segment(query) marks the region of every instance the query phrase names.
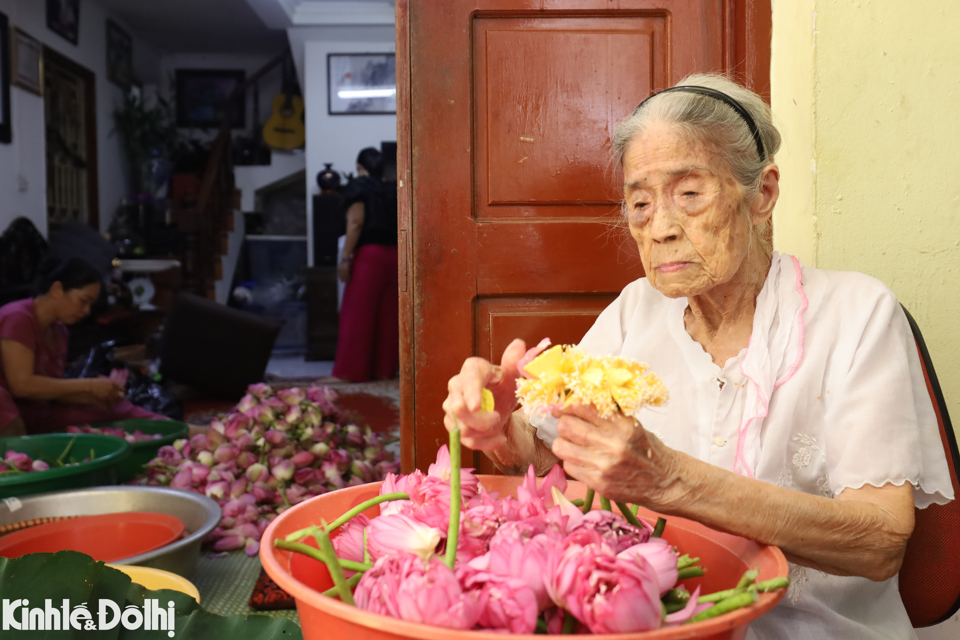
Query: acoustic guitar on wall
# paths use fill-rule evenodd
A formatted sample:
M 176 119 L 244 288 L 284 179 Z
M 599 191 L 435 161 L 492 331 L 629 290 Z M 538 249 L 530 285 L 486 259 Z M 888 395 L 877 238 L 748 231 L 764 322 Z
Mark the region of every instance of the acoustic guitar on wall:
M 283 93 L 274 98 L 272 104 L 273 113 L 267 121 L 263 129 L 263 139 L 271 147 L 279 149 L 295 149 L 305 146 L 304 104 L 302 97 L 296 94 L 290 74 L 288 58 L 283 65 Z

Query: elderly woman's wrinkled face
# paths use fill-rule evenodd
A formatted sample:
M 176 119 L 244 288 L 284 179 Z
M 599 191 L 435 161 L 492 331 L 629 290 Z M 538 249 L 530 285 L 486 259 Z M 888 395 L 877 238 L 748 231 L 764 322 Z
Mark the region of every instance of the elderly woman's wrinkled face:
M 623 160 L 626 211 L 631 235 L 636 240 L 647 279 L 657 289 L 670 298 L 699 295 L 733 279 L 744 263 L 751 240 L 751 223 L 741 205 L 745 193 L 727 168 L 725 163 L 705 146 L 691 143 L 673 128 L 663 123 L 652 123 L 643 133 L 637 135 L 626 147 Z

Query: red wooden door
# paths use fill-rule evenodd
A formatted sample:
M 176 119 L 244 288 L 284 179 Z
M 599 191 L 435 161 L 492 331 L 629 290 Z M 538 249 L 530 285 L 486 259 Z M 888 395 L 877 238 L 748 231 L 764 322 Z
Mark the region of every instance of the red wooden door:
M 519 336 L 531 344 L 548 335 L 555 343 L 577 343 L 596 317 L 627 283 L 643 275 L 635 247 L 619 223 L 619 176 L 611 160 L 611 139 L 617 122 L 632 111 L 643 98 L 693 72 L 739 70 L 741 79 L 764 93 L 768 88 L 770 0 L 443 0 L 403 0 L 398 3 L 398 116 L 400 197 L 401 325 L 401 428 L 404 471 L 427 467 L 446 438 L 441 406 L 449 379 L 471 354 L 497 361 L 508 342 Z M 472 460 L 468 451 L 463 462 L 490 469 L 482 455 Z

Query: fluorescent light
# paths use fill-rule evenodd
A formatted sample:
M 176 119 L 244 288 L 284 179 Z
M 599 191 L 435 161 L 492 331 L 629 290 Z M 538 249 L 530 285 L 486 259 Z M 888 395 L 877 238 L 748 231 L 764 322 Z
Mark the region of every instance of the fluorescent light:
M 396 88 L 378 88 L 376 89 L 338 90 L 337 96 L 341 99 L 372 98 L 388 98 L 396 95 Z

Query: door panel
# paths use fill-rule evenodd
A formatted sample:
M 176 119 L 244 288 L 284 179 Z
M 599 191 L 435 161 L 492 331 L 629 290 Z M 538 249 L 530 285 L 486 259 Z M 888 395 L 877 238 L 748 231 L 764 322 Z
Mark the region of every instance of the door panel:
M 404 472 L 428 466 L 447 437 L 441 419 L 447 381 L 471 354 L 496 360 L 515 336 L 533 343 L 548 335 L 555 343 L 576 342 L 625 284 L 643 275 L 636 249 L 620 222 L 618 175 L 611 161 L 611 140 L 616 124 L 652 91 L 667 87 L 690 72 L 737 69 L 742 78 L 765 81 L 769 62 L 769 32 L 757 36 L 750 26 L 758 14 L 769 25 L 769 0 L 445 0 L 443 12 L 430 0 L 398 0 L 398 112 L 401 261 L 401 430 Z M 465 452 L 464 464 L 478 465 L 484 457 Z

